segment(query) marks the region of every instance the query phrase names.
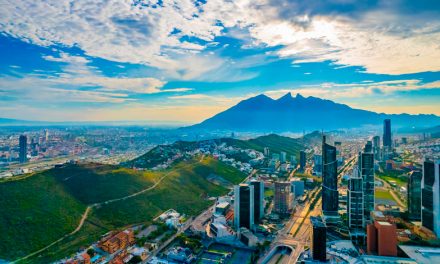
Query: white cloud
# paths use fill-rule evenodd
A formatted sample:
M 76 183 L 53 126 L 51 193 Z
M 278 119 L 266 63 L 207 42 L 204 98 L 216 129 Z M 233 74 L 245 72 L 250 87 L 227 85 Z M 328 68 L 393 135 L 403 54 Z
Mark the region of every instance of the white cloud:
M 416 79 L 410 79 L 408 80 L 399 80 L 375 82 L 350 83 L 346 84 L 334 83 L 323 83 L 315 85 L 303 85 L 296 89 L 281 89 L 266 91 L 265 94 L 274 98 L 279 97 L 289 92 L 294 93 L 292 94 L 298 93 L 304 96 L 312 96 L 331 99 L 350 98 L 362 98 L 369 96 L 380 94 L 389 95 L 398 92 L 414 91 L 428 89 L 440 89 L 440 81 L 436 81 L 425 83 Z

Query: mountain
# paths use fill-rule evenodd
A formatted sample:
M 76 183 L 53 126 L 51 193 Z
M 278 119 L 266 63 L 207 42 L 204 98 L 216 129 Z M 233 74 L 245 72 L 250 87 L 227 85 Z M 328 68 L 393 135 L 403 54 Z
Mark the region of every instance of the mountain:
M 392 121 L 393 128 L 409 125 L 419 127 L 425 127 L 440 124 L 440 116 L 421 114 L 417 115 L 403 114 L 387 114 L 352 108 L 344 104 L 335 103 L 335 102 L 314 97 L 304 97 L 299 94 L 294 97 L 288 93 L 279 99 L 273 99 L 263 94 L 241 101 L 236 105 L 198 124 L 186 128 L 198 130 L 215 130 L 283 132 L 287 131 L 298 132 L 305 130 L 330 130 L 348 128 L 355 128 L 368 125 L 382 125 L 383 119 L 390 118 Z

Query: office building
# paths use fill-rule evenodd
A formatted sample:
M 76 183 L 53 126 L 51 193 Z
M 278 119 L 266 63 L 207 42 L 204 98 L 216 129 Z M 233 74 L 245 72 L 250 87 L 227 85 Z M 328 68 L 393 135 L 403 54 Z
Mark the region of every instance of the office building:
M 440 177 L 439 178 L 440 166 L 440 160 L 435 161 L 426 160 L 423 164 L 422 192 L 422 225 L 435 233 L 437 237 L 440 237 L 440 187 L 439 183 Z
M 23 135 L 20 135 L 19 140 L 19 162 L 21 163 L 25 163 L 27 160 L 27 136 Z
M 377 254 L 380 256 L 397 256 L 397 230 L 395 225 L 385 221 L 374 221 L 374 223 L 367 225 L 367 252 L 370 254 Z
M 305 168 L 306 164 L 306 155 L 305 151 L 300 151 L 300 169 L 302 172 Z
M 375 160 L 381 160 L 381 156 L 380 151 L 381 148 L 380 143 L 380 136 L 374 136 L 373 139 L 373 152 Z
M 247 184 L 242 184 L 234 186 L 234 224 L 237 231 L 242 227 L 244 227 L 248 229 L 253 230 L 254 226 L 254 186 Z
M 347 209 L 348 223 L 348 227 L 353 230 L 362 230 L 364 227 L 364 201 L 363 186 L 363 182 L 362 178 L 359 174 L 359 169 L 354 167 L 353 175 L 349 178 L 348 182 L 347 199 Z
M 313 158 L 314 162 L 313 172 L 317 175 L 320 176 L 322 175 L 322 155 L 315 154 Z
M 392 145 L 392 141 L 391 126 L 391 121 L 390 119 L 386 119 L 384 120 L 383 133 L 383 147 L 386 148 L 391 149 Z
M 407 187 L 407 194 L 408 212 L 408 218 L 414 221 L 420 221 L 421 219 L 421 189 L 422 175 L 421 171 L 411 171 L 408 178 Z
M 291 213 L 293 204 L 293 196 L 291 190 L 291 183 L 289 182 L 275 182 L 274 184 L 275 188 L 274 201 L 274 211 L 279 214 L 282 215 L 286 215 Z
M 293 195 L 295 198 L 298 197 L 302 196 L 304 193 L 304 182 L 302 179 L 298 178 L 293 178 L 291 181 L 291 191 Z
M 340 166 L 342 165 L 344 161 L 342 155 L 342 142 L 338 141 L 336 141 L 335 140 L 334 145 L 336 149 L 336 153 L 337 165 Z
M 322 148 L 323 166 L 323 171 L 322 175 L 323 179 L 322 186 L 322 211 L 325 216 L 338 216 L 338 201 L 337 178 L 337 169 L 336 152 L 336 148 L 326 143 L 326 138 L 327 137 L 323 136 Z
M 318 261 L 325 262 L 327 258 L 326 255 L 326 227 L 325 225 L 320 218 L 311 216 L 310 221 L 312 225 L 311 240 L 311 248 L 312 258 L 314 261 Z
M 374 155 L 372 151 L 372 144 L 369 140 L 364 149 L 364 152 L 360 153 L 358 161 L 363 184 L 364 204 L 364 210 L 365 220 L 368 221 L 370 220 L 370 214 L 374 209 L 374 205 L 375 201 L 374 194 L 375 189 L 374 180 Z
M 264 182 L 262 181 L 258 181 L 254 180 L 250 182 L 250 185 L 253 186 L 254 190 L 254 223 L 259 223 L 264 216 Z
M 49 133 L 48 129 L 45 129 L 45 135 L 44 137 L 46 144 L 49 140 Z
M 287 160 L 287 153 L 285 152 L 281 152 L 280 155 L 280 161 L 281 163 L 285 163 Z
M 363 181 L 358 168 L 355 166 L 352 176 L 348 179 L 347 200 L 347 207 L 348 225 L 350 233 L 350 237 L 353 243 L 359 245 L 363 245 L 365 240 L 365 225 L 364 208 Z
M 268 147 L 264 147 L 264 153 L 263 153 L 265 157 L 269 157 L 270 153 L 270 151 Z

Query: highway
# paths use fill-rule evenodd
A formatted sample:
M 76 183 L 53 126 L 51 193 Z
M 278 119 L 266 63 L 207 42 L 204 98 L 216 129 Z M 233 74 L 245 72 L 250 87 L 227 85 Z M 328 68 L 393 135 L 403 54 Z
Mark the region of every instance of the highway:
M 278 245 L 283 244 L 292 246 L 294 249 L 287 262 L 274 262 L 277 263 L 287 263 L 289 264 L 296 263 L 300 255 L 304 250 L 304 248 L 310 246 L 310 233 L 311 229 L 310 216 L 319 216 L 321 213 L 322 200 L 320 195 L 321 188 L 317 187 L 309 192 L 309 198 L 303 206 L 297 206 L 296 211 L 286 223 L 284 228 L 280 230 L 272 243 L 272 248 Z M 343 175 L 352 170 L 357 156 L 355 156 L 348 161 L 344 167 L 338 173 L 338 182 L 341 181 Z M 259 261 L 260 264 L 267 256 L 263 256 Z M 277 257 L 275 256 L 267 263 L 271 263 Z M 313 203 L 316 203 L 312 210 L 310 207 Z

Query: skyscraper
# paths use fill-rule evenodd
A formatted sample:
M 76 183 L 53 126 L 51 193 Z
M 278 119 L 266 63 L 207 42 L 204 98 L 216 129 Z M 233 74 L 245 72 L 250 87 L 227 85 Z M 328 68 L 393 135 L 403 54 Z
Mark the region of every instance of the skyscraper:
M 347 202 L 347 206 L 348 226 L 350 230 L 350 237 L 354 244 L 363 244 L 365 240 L 365 234 L 364 230 L 365 226 L 364 215 L 364 205 L 363 182 L 362 178 L 360 175 L 359 168 L 355 167 L 351 176 L 348 181 Z
M 440 187 L 439 183 L 440 177 L 439 178 L 440 168 L 440 159 L 435 162 L 426 160 L 423 165 L 422 192 L 422 225 L 432 231 L 436 234 L 436 236 L 440 237 Z
M 380 156 L 381 156 L 380 153 L 380 136 L 374 136 L 373 139 L 373 152 L 375 160 L 379 160 L 381 159 Z
M 27 136 L 23 135 L 20 135 L 19 140 L 19 162 L 21 163 L 25 163 L 27 160 Z
M 386 148 L 390 149 L 392 147 L 392 143 L 391 126 L 391 121 L 390 119 L 386 119 L 384 120 L 383 135 L 383 144 L 384 148 Z
M 374 155 L 372 151 L 372 146 L 371 141 L 368 141 L 364 148 L 364 152 L 360 153 L 358 162 L 363 184 L 364 204 L 364 212 L 365 220 L 368 221 L 370 220 L 370 214 L 374 209 L 374 201 L 375 203 L 374 194 L 375 190 L 374 179 Z
M 237 230 L 242 227 L 248 228 L 249 229 L 253 229 L 254 225 L 254 187 L 251 185 L 245 184 L 242 184 L 234 186 L 234 224 Z
M 264 147 L 264 156 L 268 158 L 270 154 L 270 151 L 268 147 Z
M 348 183 L 347 202 L 347 207 L 348 225 L 350 229 L 355 230 L 362 230 L 364 227 L 364 200 L 362 178 L 359 174 L 359 168 L 355 167 L 352 175 L 349 179 Z
M 316 154 L 313 157 L 314 164 L 313 169 L 316 175 L 321 176 L 322 174 L 322 155 Z
M 282 152 L 284 151 L 280 152 L 280 161 L 281 163 L 285 163 L 287 160 L 287 156 L 286 152 Z
M 305 169 L 306 163 L 306 155 L 305 151 L 301 150 L 300 153 L 300 170 L 304 171 L 303 170 Z
M 323 135 L 322 149 L 323 163 L 323 167 L 322 198 L 322 210 L 324 215 L 329 216 L 338 216 L 338 201 L 337 178 L 337 167 L 336 152 L 336 148 L 326 143 L 326 139 Z
M 279 214 L 284 215 L 286 215 L 290 213 L 292 209 L 293 201 L 293 196 L 291 190 L 291 183 L 289 182 L 275 182 L 274 185 L 275 185 L 274 204 L 274 211 Z
M 48 129 L 45 129 L 45 135 L 44 137 L 46 144 L 49 140 L 49 133 Z
M 422 173 L 419 171 L 412 171 L 409 176 L 407 186 L 407 191 L 408 211 L 409 219 L 417 221 L 421 221 L 421 189 Z
M 262 218 L 263 218 L 264 214 L 264 182 L 262 181 L 258 181 L 254 180 L 250 182 L 250 185 L 253 186 L 254 190 L 254 223 L 259 223 Z
M 313 260 L 318 261 L 325 262 L 326 260 L 326 227 L 325 225 L 320 218 L 311 216 L 310 221 L 312 225 L 311 240 L 311 251 Z

